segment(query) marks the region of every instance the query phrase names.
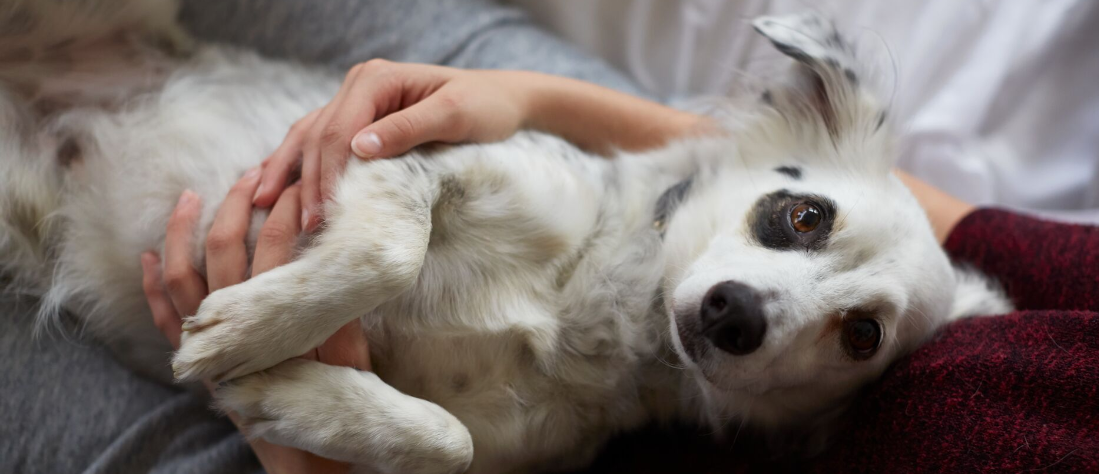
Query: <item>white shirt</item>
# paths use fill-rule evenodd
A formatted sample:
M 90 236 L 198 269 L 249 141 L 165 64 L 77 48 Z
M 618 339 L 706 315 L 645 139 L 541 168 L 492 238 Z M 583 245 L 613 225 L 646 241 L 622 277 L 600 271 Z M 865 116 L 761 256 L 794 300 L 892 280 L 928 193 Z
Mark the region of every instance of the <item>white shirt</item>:
M 703 95 L 726 94 L 769 75 L 785 64 L 747 24 L 752 17 L 802 11 L 814 4 L 825 16 L 837 19 L 861 49 L 875 46 L 887 68 L 881 77 L 888 91 L 896 84 L 890 112 L 899 133 L 899 167 L 972 203 L 1010 207 L 1061 219 L 1099 223 L 1099 2 L 1088 0 L 937 0 L 913 1 L 841 0 L 811 2 L 796 0 L 510 0 L 526 8 L 552 30 L 613 63 L 655 93 L 672 100 Z M 888 70 L 891 55 L 897 71 Z

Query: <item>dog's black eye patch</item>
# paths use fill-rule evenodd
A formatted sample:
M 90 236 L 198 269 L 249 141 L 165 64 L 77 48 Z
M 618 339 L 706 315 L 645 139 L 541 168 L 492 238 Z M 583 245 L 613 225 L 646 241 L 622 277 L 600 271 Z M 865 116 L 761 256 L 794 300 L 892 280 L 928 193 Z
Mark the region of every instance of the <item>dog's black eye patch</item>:
M 794 194 L 784 189 L 765 195 L 757 201 L 748 216 L 748 223 L 752 238 L 764 247 L 775 250 L 818 250 L 824 247 L 833 227 L 836 210 L 835 202 L 825 197 L 813 195 Z M 811 232 L 797 232 L 791 221 L 791 213 L 797 205 L 808 203 L 820 212 L 820 221 Z
M 791 166 L 782 166 L 774 169 L 774 171 L 787 176 L 796 180 L 800 179 L 802 176 L 802 171 L 799 167 Z

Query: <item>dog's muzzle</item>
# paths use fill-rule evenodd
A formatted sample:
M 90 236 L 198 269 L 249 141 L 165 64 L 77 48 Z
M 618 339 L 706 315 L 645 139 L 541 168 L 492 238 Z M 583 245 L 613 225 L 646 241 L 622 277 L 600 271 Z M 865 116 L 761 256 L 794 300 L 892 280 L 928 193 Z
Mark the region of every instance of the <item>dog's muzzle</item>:
M 752 353 L 762 345 L 767 326 L 763 308 L 763 301 L 759 293 L 749 286 L 733 281 L 725 281 L 713 286 L 707 293 L 703 300 L 699 315 L 701 320 L 702 334 L 719 349 L 733 355 L 744 355 Z

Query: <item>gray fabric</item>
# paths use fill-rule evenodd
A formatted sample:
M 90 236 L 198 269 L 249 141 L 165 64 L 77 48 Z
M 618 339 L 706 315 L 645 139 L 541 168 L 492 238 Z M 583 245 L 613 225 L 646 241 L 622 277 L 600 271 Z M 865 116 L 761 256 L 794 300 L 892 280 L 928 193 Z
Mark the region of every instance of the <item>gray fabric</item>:
M 375 58 L 472 68 L 533 70 L 585 80 L 636 95 L 646 95 L 640 87 L 600 59 L 584 54 L 570 45 L 536 27 L 522 11 L 487 0 L 191 0 L 184 3 L 181 18 L 190 31 L 203 39 L 247 46 L 269 56 L 325 65 L 345 70 L 358 63 Z
M 31 302 L 0 301 L 0 473 L 184 473 L 259 472 L 260 468 L 240 434 L 225 420 L 214 416 L 203 397 L 142 379 L 121 367 L 101 348 L 86 339 L 47 338 L 32 340 Z M 585 55 L 533 26 L 521 12 L 484 1 L 430 0 L 185 0 L 182 16 L 185 25 L 200 38 L 254 48 L 268 55 L 343 69 L 374 57 L 476 68 L 527 69 L 574 77 L 639 95 L 641 89 L 601 61 Z
M 18 302 L 11 298 L 0 298 L 4 330 L 0 335 L 0 461 L 0 473 L 233 473 L 262 471 L 250 450 L 231 423 L 214 415 L 204 397 L 143 379 L 117 364 L 105 350 L 93 342 L 73 335 L 78 332 L 69 328 L 67 338 L 55 333 L 36 339 L 32 338 L 34 308 L 32 299 Z

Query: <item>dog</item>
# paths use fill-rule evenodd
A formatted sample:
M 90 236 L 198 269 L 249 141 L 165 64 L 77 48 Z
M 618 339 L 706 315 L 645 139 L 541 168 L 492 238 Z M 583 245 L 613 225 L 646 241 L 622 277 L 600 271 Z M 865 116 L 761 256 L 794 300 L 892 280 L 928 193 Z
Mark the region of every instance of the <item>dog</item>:
M 500 143 L 413 151 L 398 159 L 350 163 L 325 211 L 327 224 L 293 262 L 211 294 L 186 322 L 183 344 L 170 363 L 177 381 L 224 380 L 216 395 L 220 407 L 240 414 L 254 436 L 380 472 L 431 473 L 567 470 L 587 465 L 610 436 L 652 423 L 688 423 L 720 431 L 732 420 L 775 431 L 834 420 L 857 391 L 948 322 L 966 316 L 1009 311 L 1010 303 L 988 278 L 951 266 L 915 199 L 894 175 L 887 110 L 872 84 L 873 75 L 831 23 L 807 14 L 754 20 L 753 27 L 791 61 L 790 69 L 758 96 L 736 102 L 720 133 L 683 139 L 654 151 L 601 158 L 554 137 L 526 131 Z M 191 189 L 203 197 L 202 233 L 210 227 L 217 204 L 240 174 L 271 152 L 293 121 L 330 100 L 340 77 L 316 68 L 270 60 L 228 47 L 194 44 L 172 26 L 170 1 L 140 2 L 150 10 L 72 39 L 25 27 L 25 41 L 5 50 L 0 97 L 0 251 L 8 290 L 41 296 L 43 326 L 67 311 L 133 365 L 164 378 L 168 348 L 154 327 L 141 290 L 140 252 L 163 245 L 165 223 L 181 191 Z M 375 373 L 296 358 L 357 317 L 363 322 Z M 62 2 L 18 2 L 0 21 L 61 7 Z M 265 214 L 253 217 L 252 241 Z

